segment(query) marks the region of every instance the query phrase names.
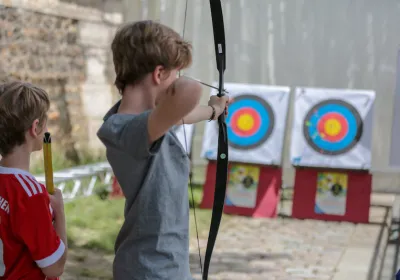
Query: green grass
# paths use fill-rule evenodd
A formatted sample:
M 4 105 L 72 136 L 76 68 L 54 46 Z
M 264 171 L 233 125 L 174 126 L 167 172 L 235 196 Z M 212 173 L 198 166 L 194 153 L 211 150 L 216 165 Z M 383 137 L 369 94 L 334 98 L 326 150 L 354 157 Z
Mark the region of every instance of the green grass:
M 124 208 L 124 199 L 110 199 L 102 200 L 95 196 L 80 198 L 73 201 L 66 203 L 65 206 L 69 244 L 72 247 L 78 247 L 92 249 L 99 249 L 112 254 L 114 247 L 114 243 L 121 226 L 124 220 L 123 214 Z M 211 217 L 211 211 L 203 209 L 197 208 L 202 198 L 202 186 L 193 186 L 194 204 L 196 208 L 196 216 L 199 235 L 204 236 L 208 233 Z M 196 234 L 193 210 L 191 207 L 190 224 L 190 233 L 193 238 Z M 189 188 L 189 199 L 190 205 L 192 205 L 191 192 Z
M 102 200 L 95 196 L 80 198 L 65 204 L 65 208 L 67 223 L 68 238 L 70 245 L 79 247 L 90 248 L 95 248 L 102 249 L 106 251 L 112 252 L 115 239 L 118 233 L 118 230 L 123 222 L 123 218 L 124 200 L 120 199 L 116 200 Z

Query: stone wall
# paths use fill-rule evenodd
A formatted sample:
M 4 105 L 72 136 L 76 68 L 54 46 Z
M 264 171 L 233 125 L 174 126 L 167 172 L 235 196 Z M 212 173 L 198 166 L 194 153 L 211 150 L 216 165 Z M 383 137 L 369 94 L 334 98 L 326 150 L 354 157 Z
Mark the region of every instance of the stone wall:
M 118 12 L 116 13 L 121 13 L 122 9 L 122 0 L 60 0 L 61 2 L 68 3 L 72 3 L 76 4 L 80 6 L 95 8 L 103 11 L 109 13 L 113 13 Z
M 102 147 L 97 139 L 96 132 L 101 123 L 102 117 L 109 107 L 115 94 L 113 87 L 112 65 L 110 57 L 109 46 L 111 39 L 116 27 L 121 21 L 121 17 L 117 14 L 106 14 L 96 9 L 60 2 L 56 0 L 43 0 L 21 1 L 0 0 L 0 79 L 19 79 L 32 82 L 46 89 L 51 98 L 50 123 L 49 129 L 53 135 L 54 141 L 63 145 L 69 158 L 75 161 L 79 160 L 77 150 L 89 148 L 96 149 Z

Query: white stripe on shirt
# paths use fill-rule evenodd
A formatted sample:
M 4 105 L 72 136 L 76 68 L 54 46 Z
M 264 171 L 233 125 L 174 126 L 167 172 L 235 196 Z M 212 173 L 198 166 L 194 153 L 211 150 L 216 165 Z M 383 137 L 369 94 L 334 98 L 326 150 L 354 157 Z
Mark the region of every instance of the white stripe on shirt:
M 32 195 L 32 193 L 31 192 L 25 183 L 20 177 L 20 174 L 16 174 L 15 176 L 25 191 L 28 195 L 30 198 Z
M 19 175 L 17 176 L 22 176 L 22 177 L 29 185 L 34 195 L 38 193 L 32 181 L 30 180 L 29 179 L 26 175 Z
M 62 257 L 65 251 L 65 246 L 62 240 L 60 240 L 60 244 L 56 251 L 54 253 L 47 257 L 40 260 L 36 260 L 37 265 L 41 268 L 44 268 L 54 264 L 55 263 Z

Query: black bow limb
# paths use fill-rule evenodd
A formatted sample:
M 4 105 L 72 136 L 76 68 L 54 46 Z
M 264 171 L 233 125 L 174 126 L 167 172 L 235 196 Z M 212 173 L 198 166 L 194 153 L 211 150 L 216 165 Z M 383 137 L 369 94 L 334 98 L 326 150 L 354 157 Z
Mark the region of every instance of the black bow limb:
M 228 168 L 228 145 L 227 126 L 225 120 L 225 112 L 218 117 L 219 131 L 217 165 L 216 174 L 216 181 L 212 214 L 211 222 L 204 263 L 202 279 L 207 280 L 212 253 L 214 248 L 220 225 L 224 204 L 226 191 Z M 219 75 L 218 97 L 225 96 L 224 85 L 224 72 L 226 68 L 226 61 L 225 34 L 221 0 L 210 0 L 210 4 L 214 37 L 216 60 L 216 64 Z

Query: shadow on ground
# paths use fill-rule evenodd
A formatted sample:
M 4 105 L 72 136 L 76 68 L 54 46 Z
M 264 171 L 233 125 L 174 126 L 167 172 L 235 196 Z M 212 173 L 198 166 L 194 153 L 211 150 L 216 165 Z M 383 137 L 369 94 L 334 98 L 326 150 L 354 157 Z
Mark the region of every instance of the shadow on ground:
M 288 261 L 292 260 L 292 256 L 289 254 L 260 254 L 262 253 L 246 254 L 246 255 L 238 253 L 213 253 L 212 258 L 212 262 L 209 269 L 209 276 L 222 273 L 222 274 L 226 273 L 238 275 L 239 274 L 247 275 L 254 274 L 263 275 L 261 274 L 266 273 L 277 272 L 277 269 L 272 266 L 265 265 L 262 267 L 254 267 L 249 264 L 249 258 L 253 262 L 262 261 L 267 264 L 270 260 L 272 264 L 281 261 Z M 201 279 L 201 271 L 200 267 L 199 256 L 195 254 L 191 254 L 190 259 L 190 266 L 192 274 L 195 279 Z
M 113 255 L 105 255 L 102 253 L 87 249 L 71 249 L 69 255 L 66 270 L 62 280 L 74 280 L 72 279 L 83 280 L 95 279 L 104 280 L 112 280 L 112 265 Z M 244 273 L 242 274 L 255 273 L 262 274 L 263 272 L 267 273 L 277 271 L 272 267 L 256 268 L 249 266 L 248 259 L 257 260 L 270 260 L 275 262 L 281 260 L 291 260 L 291 256 L 288 254 L 248 254 L 245 256 L 238 253 L 214 253 L 212 259 L 212 263 L 210 266 L 209 275 L 229 272 L 237 274 Z M 190 254 L 190 268 L 194 278 L 199 280 L 201 277 L 201 272 L 199 258 L 197 254 Z

